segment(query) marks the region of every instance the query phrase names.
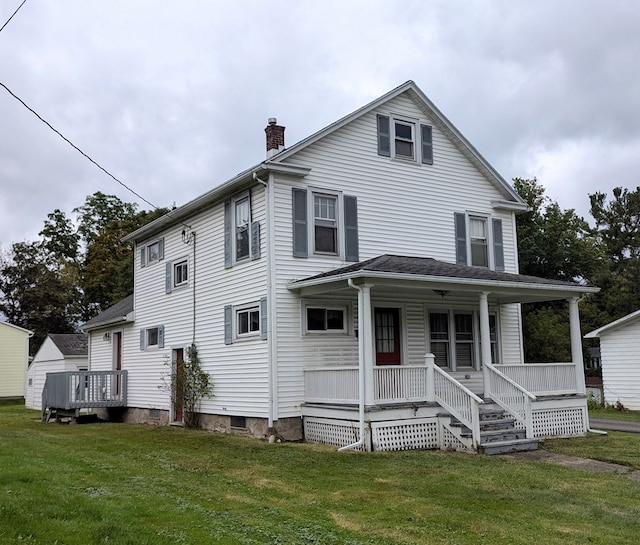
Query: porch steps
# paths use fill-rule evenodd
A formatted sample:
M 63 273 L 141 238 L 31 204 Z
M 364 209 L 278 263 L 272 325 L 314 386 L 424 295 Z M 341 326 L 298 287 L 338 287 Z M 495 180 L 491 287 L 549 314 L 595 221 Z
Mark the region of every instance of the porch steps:
M 526 430 L 516 427 L 514 418 L 505 417 L 505 410 L 493 409 L 481 409 L 479 414 L 480 426 L 480 442 L 479 453 L 490 455 L 503 454 L 520 451 L 538 450 L 538 439 L 526 439 Z M 472 431 L 454 417 L 451 417 L 451 426 L 460 427 L 460 436 L 471 437 Z

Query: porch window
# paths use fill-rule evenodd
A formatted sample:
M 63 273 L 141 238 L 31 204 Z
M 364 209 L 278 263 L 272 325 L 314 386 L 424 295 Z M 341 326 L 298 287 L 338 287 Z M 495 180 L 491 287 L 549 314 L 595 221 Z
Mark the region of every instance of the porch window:
M 429 317 L 430 331 L 430 350 L 435 356 L 435 364 L 441 367 L 448 367 L 450 363 L 449 321 L 449 317 L 448 313 L 430 313 Z
M 454 314 L 455 325 L 456 351 L 456 367 L 473 367 L 474 361 L 474 353 L 473 314 Z
M 328 333 L 346 333 L 346 323 L 345 318 L 346 312 L 346 308 L 334 308 L 306 307 L 306 332 L 311 333 L 325 332 Z

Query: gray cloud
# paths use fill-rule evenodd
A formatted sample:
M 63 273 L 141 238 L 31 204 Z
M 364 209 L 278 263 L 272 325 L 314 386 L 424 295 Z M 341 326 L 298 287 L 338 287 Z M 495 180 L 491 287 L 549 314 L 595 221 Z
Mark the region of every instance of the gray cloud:
M 640 4 L 616 0 L 610 2 L 541 0 L 534 3 L 499 1 L 329 1 L 320 3 L 285 1 L 243 3 L 153 0 L 95 2 L 42 0 L 26 4 L 0 35 L 0 80 L 103 166 L 157 206 L 181 204 L 264 158 L 264 128 L 267 118 L 275 115 L 287 128 L 287 143 L 299 140 L 410 78 L 414 80 L 505 177 L 538 176 L 552 199 L 588 214 L 588 193 L 617 186 L 636 187 L 640 160 L 640 36 L 637 30 Z M 0 245 L 35 238 L 47 213 L 58 207 L 68 213 L 97 189 L 132 201 L 136 198 L 99 171 L 0 88 Z M 0 22 L 4 22 L 18 5 L 0 7 Z

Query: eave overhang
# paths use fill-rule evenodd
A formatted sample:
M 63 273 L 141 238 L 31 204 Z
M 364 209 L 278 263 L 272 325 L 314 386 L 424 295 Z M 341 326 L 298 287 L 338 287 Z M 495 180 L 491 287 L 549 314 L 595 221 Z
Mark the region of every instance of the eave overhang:
M 374 290 L 405 290 L 445 291 L 452 294 L 470 294 L 485 292 L 490 293 L 494 301 L 499 304 L 561 300 L 598 292 L 599 288 L 586 286 L 562 284 L 546 284 L 527 282 L 462 278 L 430 275 L 409 274 L 362 270 L 320 278 L 304 279 L 290 282 L 287 287 L 302 296 L 319 295 L 349 289 L 348 278 L 357 284 L 371 284 Z
M 310 173 L 311 168 L 265 161 L 241 173 L 213 189 L 203 194 L 182 206 L 172 210 L 163 216 L 127 235 L 123 238 L 123 242 L 138 242 L 149 238 L 172 226 L 182 223 L 188 225 L 191 217 L 214 204 L 227 198 L 247 187 L 256 183 L 255 178 L 272 172 L 297 177 L 305 177 Z

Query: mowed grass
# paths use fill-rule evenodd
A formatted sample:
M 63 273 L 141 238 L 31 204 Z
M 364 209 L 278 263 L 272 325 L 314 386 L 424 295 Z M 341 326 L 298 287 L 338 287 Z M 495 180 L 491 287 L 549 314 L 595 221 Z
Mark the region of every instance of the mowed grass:
M 0 544 L 199 544 L 546 544 L 637 544 L 640 533 L 640 482 L 619 475 L 599 474 L 537 462 L 445 452 L 339 453 L 329 447 L 299 443 L 269 444 L 252 439 L 176 428 L 104 423 L 65 425 L 39 423 L 39 414 L 8 403 L 0 405 Z M 630 443 L 636 458 L 640 457 L 637 443 Z M 598 437 L 604 446 L 614 436 Z

